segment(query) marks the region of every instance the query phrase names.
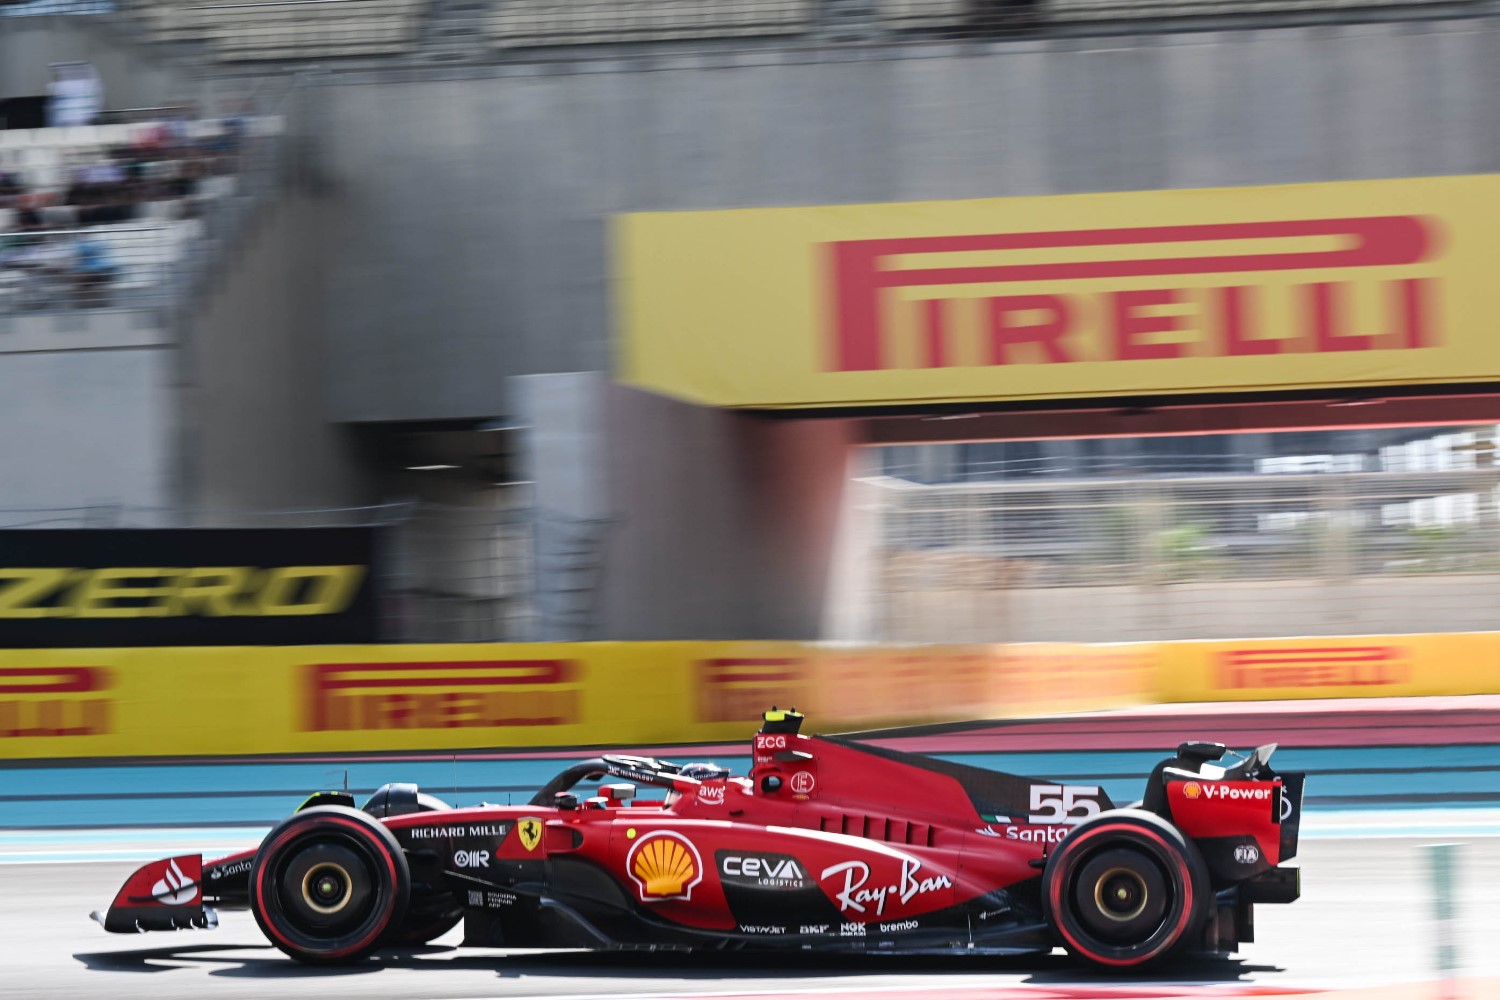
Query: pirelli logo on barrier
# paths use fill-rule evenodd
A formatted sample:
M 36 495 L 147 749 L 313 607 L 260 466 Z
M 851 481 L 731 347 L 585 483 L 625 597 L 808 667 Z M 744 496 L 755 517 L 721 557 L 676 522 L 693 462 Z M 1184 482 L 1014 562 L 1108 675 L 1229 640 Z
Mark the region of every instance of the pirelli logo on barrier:
M 0 667 L 0 739 L 39 737 L 57 738 L 108 735 L 111 731 L 112 695 L 110 671 L 103 666 L 40 666 L 36 667 Z
M 1093 230 L 941 236 L 837 242 L 828 245 L 833 298 L 831 370 L 863 371 L 905 366 L 939 368 L 961 363 L 953 340 L 958 309 L 975 309 L 984 335 L 980 365 L 1111 362 L 1423 348 L 1436 345 L 1441 333 L 1432 309 L 1437 279 L 1418 272 L 1392 276 L 1392 270 L 1430 261 L 1438 243 L 1436 219 L 1402 215 Z M 1309 279 L 1279 302 L 1252 282 L 1266 272 L 1326 272 L 1331 269 L 1364 271 L 1366 278 Z M 1160 287 L 1070 292 L 1057 283 L 1138 278 L 1159 279 Z M 913 311 L 907 325 L 918 341 L 907 362 L 898 361 L 890 348 L 896 311 Z M 1357 294 L 1373 292 L 1382 306 L 1362 334 L 1353 325 L 1352 304 Z M 1215 274 L 1240 276 L 1215 287 L 1174 287 L 1171 279 Z M 1030 257 L 1017 263 L 988 263 L 987 258 Z
M 1394 687 L 1408 683 L 1412 678 L 1412 666 L 1406 648 L 1390 645 L 1351 645 L 1302 648 L 1283 647 L 1238 649 L 1221 652 L 1219 659 L 1218 685 L 1228 691 L 1271 689 L 1339 687 L 1369 688 Z
M 567 659 L 490 660 L 468 661 L 312 664 L 305 667 L 305 708 L 303 732 L 405 730 L 437 730 L 482 727 L 566 726 L 582 721 L 581 691 L 585 675 L 583 663 Z
M 772 705 L 808 704 L 806 677 L 807 660 L 801 657 L 725 657 L 700 660 L 697 664 L 698 722 L 733 722 L 756 719 Z

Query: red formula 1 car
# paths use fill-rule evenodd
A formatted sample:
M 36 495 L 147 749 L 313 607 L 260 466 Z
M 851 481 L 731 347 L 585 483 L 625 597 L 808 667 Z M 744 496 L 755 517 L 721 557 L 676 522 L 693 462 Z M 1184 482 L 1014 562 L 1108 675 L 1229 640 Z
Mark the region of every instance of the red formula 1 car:
M 205 863 L 198 854 L 168 858 L 138 869 L 98 920 L 110 932 L 216 926 L 215 908 L 248 907 L 269 939 L 290 957 L 313 963 L 352 961 L 383 947 L 426 942 L 465 921 L 465 945 L 511 948 L 783 949 L 834 951 L 1043 953 L 1058 945 L 1098 966 L 1132 968 L 1188 951 L 1228 952 L 1253 939 L 1253 905 L 1291 902 L 1299 896 L 1298 869 L 1282 866 L 1295 854 L 1303 774 L 1275 774 L 1267 764 L 1274 745 L 1224 767 L 1222 744 L 1186 743 L 1152 771 L 1141 804 L 1116 809 L 1100 788 L 1030 779 L 833 738 L 800 736 L 800 714 L 772 711 L 754 738 L 752 771 L 742 777 L 710 764 L 677 765 L 650 758 L 610 755 L 583 760 L 554 777 L 526 806 L 452 808 L 409 785 L 385 785 L 360 811 L 346 793 L 317 793 L 252 850 Z M 573 788 L 602 779 L 597 795 L 583 799 Z M 635 798 L 642 786 L 663 793 L 649 802 Z

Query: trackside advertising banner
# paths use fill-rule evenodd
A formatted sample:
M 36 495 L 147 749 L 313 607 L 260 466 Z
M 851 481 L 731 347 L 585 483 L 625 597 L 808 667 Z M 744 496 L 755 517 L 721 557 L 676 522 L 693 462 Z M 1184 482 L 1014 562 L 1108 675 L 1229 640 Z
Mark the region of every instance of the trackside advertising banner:
M 8 650 L 0 653 L 0 758 L 168 756 L 661 744 L 744 739 L 767 707 L 794 705 L 808 714 L 816 731 L 835 732 L 927 723 L 1038 716 L 1167 701 L 1500 693 L 1500 633 L 1097 645 L 1050 644 L 848 648 L 789 643 L 635 643 Z
M 639 387 L 701 403 L 735 407 L 824 407 L 1477 381 L 1500 378 L 1500 341 L 1491 335 L 1493 261 L 1500 253 L 1500 176 L 1484 175 L 1279 186 L 931 202 L 622 215 L 614 241 L 621 378 Z
M 379 638 L 375 588 L 375 527 L 292 529 L 105 529 L 0 531 L 0 646 L 13 648 L 281 644 L 372 642 Z

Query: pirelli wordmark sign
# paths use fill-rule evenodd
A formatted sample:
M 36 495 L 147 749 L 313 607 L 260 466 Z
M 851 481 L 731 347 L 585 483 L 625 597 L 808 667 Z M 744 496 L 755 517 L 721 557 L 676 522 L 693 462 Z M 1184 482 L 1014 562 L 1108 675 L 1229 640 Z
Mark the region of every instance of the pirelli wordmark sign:
M 317 529 L 49 530 L 0 531 L 0 648 L 315 644 L 377 641 L 373 528 L 321 528 Z
M 747 407 L 816 407 L 1476 381 L 1500 377 L 1500 341 L 1489 334 L 1496 293 L 1489 262 L 1500 256 L 1500 177 L 1489 175 L 1254 188 L 636 215 L 619 219 L 616 236 L 622 378 L 630 384 L 707 404 Z

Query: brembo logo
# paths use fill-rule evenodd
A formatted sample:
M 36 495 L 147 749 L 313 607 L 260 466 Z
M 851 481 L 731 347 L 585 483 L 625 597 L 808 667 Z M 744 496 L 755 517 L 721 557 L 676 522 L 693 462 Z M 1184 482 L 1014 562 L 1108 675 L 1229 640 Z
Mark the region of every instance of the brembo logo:
M 0 619 L 25 620 L 52 618 L 118 619 L 193 617 L 255 617 L 336 615 L 349 609 L 365 576 L 365 566 L 354 565 L 259 567 L 237 566 L 177 568 L 117 567 L 88 569 L 57 567 L 0 567 Z
M 1382 687 L 1399 685 L 1410 679 L 1410 669 L 1405 650 L 1400 647 L 1382 646 L 1349 646 L 1322 648 L 1276 648 L 1231 650 L 1220 655 L 1220 686 L 1231 689 L 1303 688 L 1318 687 Z
M 0 738 L 89 736 L 109 734 L 112 702 L 110 672 L 99 666 L 61 666 L 57 667 L 0 667 Z
M 562 725 L 578 722 L 582 666 L 573 660 L 487 660 L 434 662 L 317 664 L 307 667 L 307 710 L 303 731 L 438 729 L 473 727 Z
M 1419 215 L 1388 216 L 843 241 L 828 244 L 833 293 L 831 370 L 864 371 L 903 367 L 938 368 L 962 363 L 953 338 L 961 326 L 981 329 L 980 365 L 1151 360 L 1423 348 L 1439 344 L 1441 331 L 1433 314 L 1438 278 L 1410 269 L 1435 258 L 1436 221 Z M 1057 283 L 1104 279 L 1130 280 L 1135 287 L 1147 278 L 1161 278 L 1156 287 L 1074 291 Z M 894 360 L 891 334 L 905 328 L 915 329 L 918 360 L 914 366 Z M 1262 287 L 1282 273 L 1318 272 L 1295 286 L 1286 302 Z M 1172 287 L 1171 277 L 1225 275 L 1214 287 Z M 1355 295 L 1379 305 L 1374 317 L 1361 310 L 1359 330 L 1353 320 Z M 1350 278 L 1349 271 L 1379 268 L 1370 278 Z M 1334 269 L 1346 272 L 1335 281 L 1327 276 Z

